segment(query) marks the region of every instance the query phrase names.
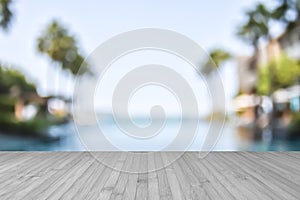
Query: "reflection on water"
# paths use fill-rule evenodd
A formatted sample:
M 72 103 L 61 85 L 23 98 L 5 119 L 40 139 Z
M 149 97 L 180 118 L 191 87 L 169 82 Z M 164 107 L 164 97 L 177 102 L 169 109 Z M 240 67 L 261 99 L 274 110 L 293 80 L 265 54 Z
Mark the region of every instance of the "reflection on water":
M 260 137 L 256 136 L 251 129 L 243 128 L 238 128 L 230 123 L 226 123 L 221 136 L 213 149 L 215 151 L 300 151 L 300 139 L 294 140 L 288 140 L 272 139 L 271 133 L 267 132 L 263 133 Z M 33 138 L 12 137 L 5 134 L 0 134 L 0 150 L 36 151 L 83 151 L 85 149 L 80 140 L 73 123 L 50 128 L 51 135 L 59 135 L 62 139 L 55 141 L 50 141 Z M 124 139 L 121 132 L 118 132 L 114 123 L 105 123 L 104 127 L 100 128 L 106 129 L 106 133 L 112 134 L 108 137 L 124 150 L 156 150 L 160 148 L 160 144 L 165 142 L 174 136 L 172 135 L 178 127 L 178 123 L 174 123 L 165 130 L 166 132 L 165 136 L 161 136 L 160 139 L 153 143 L 153 145 L 149 144 L 146 149 L 143 143 L 134 143 Z M 203 138 L 209 127 L 209 123 L 205 122 L 200 122 L 198 131 L 198 134 L 190 148 L 193 151 L 200 150 L 203 143 Z M 90 128 L 86 132 L 86 136 L 93 140 L 94 134 L 97 134 L 97 127 Z M 160 140 L 160 143 L 156 142 Z

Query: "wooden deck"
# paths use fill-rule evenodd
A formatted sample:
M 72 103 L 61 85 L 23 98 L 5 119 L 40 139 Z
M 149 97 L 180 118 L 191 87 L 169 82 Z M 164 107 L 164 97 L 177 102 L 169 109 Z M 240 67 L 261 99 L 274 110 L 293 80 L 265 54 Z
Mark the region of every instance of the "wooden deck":
M 199 159 L 197 152 L 186 153 L 171 165 L 162 169 L 145 173 L 149 169 L 158 168 L 165 162 L 178 153 L 167 152 L 151 154 L 144 153 L 98 152 L 96 156 L 115 168 L 122 169 L 121 171 L 136 171 L 141 173 L 128 173 L 115 170 L 100 163 L 87 152 L 24 152 L 16 153 L 2 152 L 0 156 L 0 199 L 102 199 L 150 199 L 232 199 L 290 199 L 300 199 L 300 153 L 294 152 L 270 152 L 266 153 L 232 152 L 212 152 L 203 159 Z

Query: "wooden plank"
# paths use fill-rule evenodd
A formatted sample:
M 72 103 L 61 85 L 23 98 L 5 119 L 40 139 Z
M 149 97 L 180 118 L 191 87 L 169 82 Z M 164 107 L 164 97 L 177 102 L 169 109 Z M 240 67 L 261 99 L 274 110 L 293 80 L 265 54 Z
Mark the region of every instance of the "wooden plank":
M 155 160 L 156 168 L 158 169 L 157 172 L 158 179 L 159 191 L 160 199 L 165 200 L 165 199 L 167 200 L 172 199 L 172 195 L 170 187 L 166 173 L 165 169 L 162 167 L 164 166 L 163 163 L 160 153 L 156 153 L 155 156 Z
M 265 153 L 261 152 L 254 155 L 259 156 L 263 159 L 268 160 L 272 162 L 272 164 L 279 165 L 277 164 L 284 165 L 284 168 L 288 171 L 290 171 L 296 174 L 300 175 L 299 170 L 300 161 L 297 161 L 299 160 L 295 158 L 291 158 L 288 156 L 284 156 L 284 154 L 280 153 L 277 154 L 277 155 L 271 152 Z
M 272 173 L 277 174 L 282 178 L 286 178 L 290 180 L 291 180 L 297 184 L 298 183 L 300 183 L 300 176 L 298 171 L 292 170 L 287 166 L 281 162 L 276 162 L 276 165 L 274 161 L 272 162 L 271 163 L 269 158 L 268 160 L 263 154 L 255 154 L 247 152 L 246 152 L 244 153 L 243 153 L 248 159 L 253 161 L 255 162 L 259 162 L 259 163 L 264 165 L 268 170 L 272 171 Z
M 178 153 L 169 153 L 168 157 L 167 155 L 166 158 L 168 163 L 170 163 L 172 162 L 172 166 L 176 174 L 176 176 L 178 180 L 182 191 L 184 191 L 183 194 L 185 199 L 193 199 L 197 199 L 196 196 L 194 197 L 192 193 L 191 188 L 190 180 L 185 175 L 178 163 L 179 162 L 173 162 L 173 161 L 179 157 Z
M 108 180 L 107 181 L 101 191 L 98 198 L 96 199 L 107 200 L 110 198 L 110 197 L 117 182 L 119 178 L 120 174 L 120 170 L 123 169 L 123 166 L 125 162 L 127 154 L 125 153 L 120 153 L 120 156 L 119 154 L 118 159 Z
M 63 192 L 69 188 L 69 186 L 73 184 L 82 173 L 89 167 L 94 161 L 89 154 L 85 153 L 81 153 L 78 159 L 78 162 L 74 161 L 76 162 L 71 166 L 67 167 L 66 166 L 67 170 L 61 170 L 51 176 L 47 177 L 47 179 L 39 186 L 35 188 L 27 194 L 24 198 L 32 199 L 34 198 L 38 199 L 42 199 L 53 198 L 50 196 L 54 196 L 54 198 L 59 197 L 63 194 Z
M 268 177 L 269 182 L 273 182 L 278 185 L 283 189 L 288 192 L 288 193 L 293 195 L 298 198 L 299 196 L 298 197 L 299 192 L 298 191 L 300 187 L 297 182 L 294 182 L 286 178 L 280 174 L 278 173 L 273 173 L 275 172 L 271 169 L 273 168 L 268 168 L 260 162 L 257 162 L 257 160 L 253 159 L 250 157 L 245 156 L 242 152 L 239 152 L 232 155 L 237 155 L 236 157 L 237 159 L 241 159 L 241 156 L 247 162 L 251 168 L 256 170 L 255 171 L 257 174 L 258 172 Z
M 124 192 L 128 182 L 128 180 L 131 174 L 130 170 L 131 170 L 134 164 L 133 161 L 133 157 L 135 157 L 131 154 L 133 153 L 129 153 L 125 162 L 123 171 L 120 175 L 119 179 L 110 197 L 111 200 L 119 200 L 123 198 Z
M 97 179 L 96 180 L 97 175 L 102 173 L 104 171 L 105 167 L 98 162 L 100 161 L 97 161 L 92 164 L 90 169 L 87 173 L 87 174 L 77 181 L 76 181 L 72 187 L 70 187 L 68 191 L 65 191 L 61 199 L 86 199 L 86 197 L 90 191 Z M 103 159 L 107 158 L 106 157 L 103 152 L 102 160 Z
M 33 154 L 27 154 L 23 155 L 19 153 L 20 154 L 16 154 L 16 156 L 12 156 L 8 161 L 6 161 L 0 165 L 1 166 L 0 169 L 0 174 L 1 174 L 6 171 L 9 170 L 13 169 L 14 168 L 18 168 L 18 166 L 22 165 L 28 161 L 29 161 L 35 157 Z
M 147 153 L 141 153 L 140 169 L 139 170 L 137 185 L 136 198 L 137 199 L 142 200 L 146 200 L 148 197 L 148 176 L 147 172 L 148 168 L 148 157 Z
M 11 153 L 7 152 L 0 152 L 0 166 L 1 168 L 3 163 L 7 163 L 10 160 L 14 159 L 14 160 L 18 158 L 16 157 L 21 157 L 19 156 L 26 154 L 23 152 L 15 152 Z
M 124 200 L 134 200 L 136 196 L 136 190 L 137 186 L 138 174 L 140 163 L 141 157 L 139 153 L 137 153 L 134 155 L 133 162 L 133 167 L 132 167 L 129 179 L 127 183 L 127 185 L 124 192 L 123 197 Z
M 73 173 L 70 173 L 70 176 L 64 180 L 61 180 L 62 184 L 58 187 L 60 189 L 57 189 L 47 196 L 43 196 L 40 198 L 45 199 L 72 199 L 72 198 L 70 194 L 80 194 L 80 189 L 85 186 L 88 182 L 87 181 L 94 173 L 99 166 L 98 162 L 95 159 L 94 161 L 85 165 L 87 163 L 83 163 L 82 166 Z M 75 199 L 78 195 L 74 195 Z M 101 157 L 104 158 L 104 157 L 105 156 Z
M 4 190 L 4 187 L 7 192 L 11 188 L 15 189 L 16 187 L 19 188 L 20 184 L 24 182 L 29 182 L 30 184 L 30 179 L 32 179 L 35 177 L 40 177 L 47 173 L 49 171 L 55 169 L 52 162 L 49 162 L 49 160 L 54 159 L 58 162 L 60 162 L 67 157 L 70 153 L 62 153 L 59 152 L 55 153 L 48 154 L 42 153 L 36 153 L 33 159 L 27 160 L 28 161 L 21 166 L 26 166 L 24 167 L 18 167 L 12 168 L 7 171 L 7 173 L 1 175 L 0 180 L 0 191 L 5 191 Z M 44 155 L 47 155 L 47 159 L 42 159 L 46 156 Z M 0 196 L 3 194 L 0 192 Z
M 274 193 L 276 191 L 278 192 L 277 196 L 282 196 L 283 199 L 290 199 L 290 200 L 294 199 L 296 200 L 297 198 L 282 188 L 287 186 L 283 185 L 285 184 L 282 184 L 276 180 L 271 180 L 269 176 L 263 172 L 262 172 L 259 167 L 258 169 L 256 163 L 250 162 L 242 156 L 240 156 L 236 153 L 233 153 L 228 156 L 220 155 L 228 161 L 239 164 L 242 163 L 242 169 L 248 173 L 251 176 L 260 182 L 265 190 L 269 190 Z
M 261 198 L 266 199 L 272 199 L 272 195 L 271 198 L 268 194 L 264 194 L 268 191 L 260 192 L 260 189 L 262 186 L 259 180 L 255 179 L 243 169 L 246 167 L 238 165 L 241 163 L 237 163 L 230 161 L 228 161 L 228 157 L 227 154 L 222 154 L 216 154 L 208 157 L 211 158 L 211 163 L 217 170 L 222 172 L 223 176 L 227 178 L 227 179 L 226 183 L 231 182 L 243 197 L 245 199 L 254 199 L 252 198 L 259 199 Z
M 93 177 L 96 179 L 91 185 L 92 186 L 90 191 L 89 191 L 84 199 L 89 199 L 91 200 L 98 199 L 99 194 L 102 190 L 110 176 L 113 170 L 110 166 L 115 166 L 118 159 L 119 154 L 114 152 L 114 153 L 111 152 L 107 152 L 102 155 L 105 156 L 104 164 L 100 165 L 105 169 L 100 173 L 95 175 L 97 176 Z M 74 195 L 75 199 L 77 198 L 76 194 L 75 196 Z
M 159 200 L 159 194 L 158 183 L 158 179 L 156 171 L 154 155 L 154 152 L 151 152 L 148 156 L 148 194 L 149 200 Z
M 178 158 L 183 152 L 128 153 L 124 152 L 93 152 L 93 156 L 88 152 L 1 152 L 0 157 L 0 199 L 112 199 L 148 199 L 152 200 L 165 199 L 285 199 L 299 199 L 300 193 L 300 152 L 211 152 L 204 159 L 199 159 L 197 152 L 189 152 Z M 171 161 L 175 162 L 169 165 Z
M 191 153 L 187 153 L 183 155 L 183 157 L 185 161 L 194 173 L 195 177 L 197 177 L 198 180 L 202 186 L 207 192 L 209 194 L 213 194 L 209 196 L 213 195 L 217 198 L 227 199 L 229 200 L 234 199 L 233 195 L 228 191 L 224 185 L 216 178 L 213 170 L 211 170 L 212 168 L 205 159 L 198 159 L 198 158 L 195 154 Z M 217 193 L 219 194 L 214 194 Z
M 172 165 L 171 166 L 171 162 L 168 157 L 172 153 L 163 152 L 161 153 L 162 157 L 162 160 L 165 167 L 166 172 L 167 176 L 171 191 L 172 195 L 172 199 L 180 200 L 184 199 L 183 191 L 182 190 L 176 175 L 176 173 Z
M 14 187 L 7 188 L 5 192 L 6 192 L 4 196 L 2 194 L 0 197 L 4 199 L 7 198 L 12 199 L 10 198 L 16 199 L 23 197 L 28 193 L 33 191 L 32 190 L 35 188 L 39 188 L 40 191 L 43 187 L 40 187 L 42 182 L 47 182 L 48 180 L 47 178 L 58 172 L 57 170 L 52 168 L 56 168 L 56 167 L 65 169 L 73 163 L 79 154 L 75 154 L 77 155 L 70 156 L 63 159 L 59 163 L 58 157 L 53 156 L 52 159 L 45 159 L 45 156 L 42 157 L 41 160 L 48 161 L 48 165 L 45 165 L 45 167 L 42 167 L 40 173 L 39 172 L 37 176 L 30 176 L 25 180 L 23 181 L 18 179 L 14 179 L 13 183 L 17 185 Z M 51 156 L 47 156 L 46 158 L 51 158 Z M 27 166 L 22 166 L 27 169 Z
M 236 199 L 248 199 L 244 192 L 239 189 L 240 185 L 234 181 L 230 175 L 227 171 L 229 169 L 225 168 L 222 164 L 219 163 L 222 163 L 222 160 L 217 161 L 219 162 L 211 161 L 211 160 L 210 156 L 205 156 L 207 157 L 200 159 L 202 160 L 198 162 L 197 163 L 199 166 L 199 162 L 204 166 L 202 170 L 206 176 L 209 173 L 211 173 L 207 170 L 210 170 L 212 174 L 217 180 L 216 181 L 220 182 Z
M 282 152 L 283 154 L 288 155 L 294 159 L 296 158 L 299 162 L 300 160 L 300 154 L 297 152 L 293 151 L 289 151 L 287 152 Z
M 176 163 L 178 163 L 185 177 L 187 177 L 189 184 L 190 182 L 189 187 L 190 187 L 188 191 L 189 191 L 190 197 L 192 199 L 209 199 L 218 196 L 216 192 L 211 190 L 206 190 L 202 182 L 195 177 L 195 176 L 193 172 L 187 164 L 182 157 L 181 157 L 176 160 Z M 194 160 L 191 160 L 191 162 L 194 162 Z M 208 196 L 211 195 L 212 195 L 212 197 Z M 211 192 L 210 194 L 207 192 Z

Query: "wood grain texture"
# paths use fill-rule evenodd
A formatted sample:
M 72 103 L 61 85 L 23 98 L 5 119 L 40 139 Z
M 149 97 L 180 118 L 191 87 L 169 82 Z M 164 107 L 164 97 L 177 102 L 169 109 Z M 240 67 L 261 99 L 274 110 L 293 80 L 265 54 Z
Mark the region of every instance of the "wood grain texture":
M 143 199 L 147 200 L 170 199 L 256 199 L 300 199 L 300 152 L 211 152 L 203 159 L 198 152 L 181 153 L 177 152 L 134 152 L 94 152 L 93 156 L 87 152 L 0 152 L 0 199 L 86 199 L 105 199 L 109 200 L 120 199 Z M 178 158 L 173 162 L 174 158 Z

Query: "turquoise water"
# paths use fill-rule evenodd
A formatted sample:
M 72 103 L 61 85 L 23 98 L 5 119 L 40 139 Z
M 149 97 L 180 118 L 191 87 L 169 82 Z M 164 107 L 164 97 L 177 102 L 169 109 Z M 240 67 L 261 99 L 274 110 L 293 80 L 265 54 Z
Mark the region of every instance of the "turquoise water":
M 215 151 L 300 151 L 300 139 L 288 140 L 273 139 L 269 134 L 263 135 L 257 138 L 253 134 L 250 130 L 241 130 L 232 124 L 226 123 L 223 129 L 220 137 L 212 150 Z M 73 123 L 59 126 L 51 127 L 50 132 L 53 135 L 58 135 L 62 138 L 58 141 L 45 141 L 38 139 L 14 137 L 2 134 L 0 137 L 0 150 L 11 151 L 82 151 L 86 150 L 79 136 Z M 118 129 L 114 123 L 105 123 L 103 128 L 101 127 L 109 136 L 110 141 L 123 150 L 158 150 L 165 143 L 167 144 L 170 139 L 178 127 L 178 123 L 170 123 L 168 128 L 166 125 L 164 132 L 164 136 L 160 136 L 159 140 L 151 142 L 143 141 L 137 141 L 126 139 Z M 209 123 L 205 122 L 200 122 L 197 136 L 191 145 L 189 150 L 195 151 L 197 150 L 201 150 L 201 146 L 203 142 L 203 133 L 208 131 Z M 92 141 L 97 133 L 98 127 L 89 127 L 84 135 Z

